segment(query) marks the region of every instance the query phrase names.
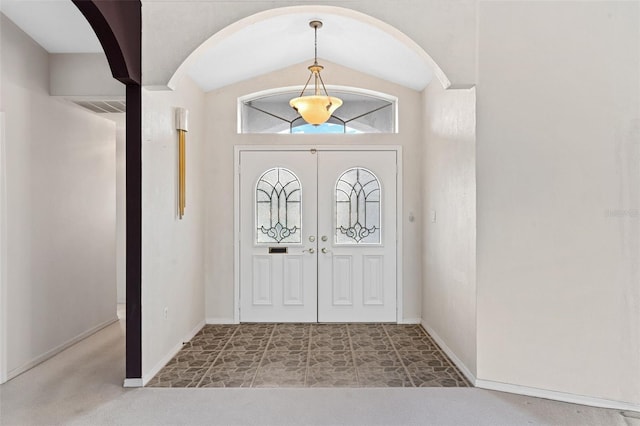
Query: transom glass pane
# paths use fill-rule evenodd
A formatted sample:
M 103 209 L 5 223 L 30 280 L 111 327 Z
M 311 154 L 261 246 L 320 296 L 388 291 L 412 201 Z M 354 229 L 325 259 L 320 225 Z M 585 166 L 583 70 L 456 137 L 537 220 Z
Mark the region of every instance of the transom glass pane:
M 289 104 L 290 99 L 299 96 L 300 92 L 286 88 L 282 88 L 265 95 L 247 96 L 241 102 L 241 133 L 288 133 L 292 134 L 327 133 L 397 133 L 396 123 L 397 115 L 397 101 L 394 97 L 380 93 L 376 94 L 356 88 L 330 90 L 331 95 L 338 97 L 344 101 L 342 107 L 335 111 L 326 124 L 317 126 L 308 125 Z
M 301 243 L 301 183 L 295 174 L 288 169 L 277 167 L 266 171 L 258 180 L 256 186 L 256 243 Z
M 372 172 L 364 168 L 353 168 L 344 172 L 336 182 L 336 225 L 335 240 L 336 244 L 381 244 L 381 238 L 381 189 L 379 180 Z

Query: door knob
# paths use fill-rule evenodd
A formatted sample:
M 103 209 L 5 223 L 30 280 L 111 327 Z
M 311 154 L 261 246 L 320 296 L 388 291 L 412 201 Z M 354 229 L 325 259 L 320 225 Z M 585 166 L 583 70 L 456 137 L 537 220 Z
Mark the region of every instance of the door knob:
M 303 252 L 307 252 L 311 254 L 315 253 L 315 249 L 313 248 L 309 248 L 311 249 L 303 250 Z
M 322 248 L 321 251 L 323 254 L 329 253 L 331 251 L 326 248 Z

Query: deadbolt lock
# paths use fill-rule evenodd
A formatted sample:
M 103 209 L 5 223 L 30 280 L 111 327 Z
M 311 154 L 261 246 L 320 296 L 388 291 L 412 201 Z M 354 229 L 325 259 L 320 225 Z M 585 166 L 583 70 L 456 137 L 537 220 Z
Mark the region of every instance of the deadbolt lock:
M 315 236 L 310 236 L 309 239 L 310 242 L 315 242 L 316 239 Z
M 328 237 L 326 236 L 322 236 L 321 239 L 324 243 L 325 242 L 328 240 Z

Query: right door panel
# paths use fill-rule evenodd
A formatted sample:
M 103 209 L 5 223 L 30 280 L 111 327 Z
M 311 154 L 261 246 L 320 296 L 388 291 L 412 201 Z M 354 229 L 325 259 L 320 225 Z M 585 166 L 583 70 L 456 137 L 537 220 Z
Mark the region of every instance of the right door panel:
M 320 237 L 318 259 L 318 322 L 396 322 L 396 194 L 397 164 L 396 151 L 320 151 L 318 159 L 318 233 Z

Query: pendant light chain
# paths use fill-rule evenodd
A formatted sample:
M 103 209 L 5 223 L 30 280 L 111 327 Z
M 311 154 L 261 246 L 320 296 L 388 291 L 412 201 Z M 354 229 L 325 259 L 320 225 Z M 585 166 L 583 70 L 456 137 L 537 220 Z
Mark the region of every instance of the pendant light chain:
M 318 30 L 317 26 L 314 26 L 314 65 L 317 65 L 317 28 Z
M 318 65 L 317 58 L 317 29 L 318 29 L 317 25 L 315 26 L 314 27 L 314 65 Z M 319 73 L 320 72 L 314 72 L 315 79 L 314 80 L 314 95 L 319 95 L 318 85 Z
M 327 111 L 331 106 L 332 104 L 324 83 L 319 71 L 315 73 L 315 86 L 314 95 L 320 95 L 318 88 L 318 80 L 320 81 L 323 90 L 329 101 L 329 105 L 327 107 Z M 318 65 L 317 58 L 318 54 L 317 53 L 318 49 L 317 44 L 317 35 L 318 25 L 314 25 L 314 65 Z
M 307 123 L 317 125 L 324 123 L 329 119 L 334 111 L 342 105 L 342 100 L 338 98 L 330 96 L 327 91 L 323 80 L 321 76 L 322 66 L 318 64 L 318 51 L 317 30 L 322 27 L 322 22 L 315 20 L 308 23 L 314 30 L 314 63 L 308 67 L 310 74 L 298 98 L 291 99 L 289 103 L 291 107 L 298 112 Z M 314 78 L 314 91 L 313 95 L 303 96 L 310 82 L 312 77 Z M 322 98 L 326 97 L 326 101 Z
M 300 94 L 301 98 L 304 94 L 312 77 L 316 76 L 315 77 L 314 82 L 314 95 L 318 95 L 317 90 L 318 85 L 317 82 L 318 78 L 318 74 L 311 72 Z M 317 30 L 318 26 L 314 25 L 314 65 L 318 66 L 317 57 Z M 324 82 L 323 85 L 324 88 Z M 326 88 L 325 91 L 326 94 Z

